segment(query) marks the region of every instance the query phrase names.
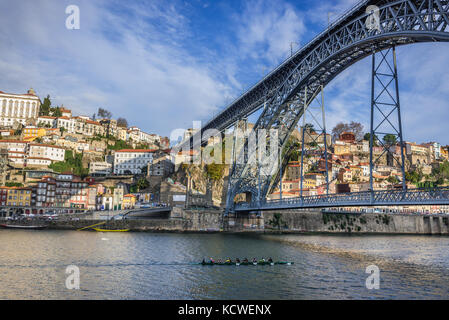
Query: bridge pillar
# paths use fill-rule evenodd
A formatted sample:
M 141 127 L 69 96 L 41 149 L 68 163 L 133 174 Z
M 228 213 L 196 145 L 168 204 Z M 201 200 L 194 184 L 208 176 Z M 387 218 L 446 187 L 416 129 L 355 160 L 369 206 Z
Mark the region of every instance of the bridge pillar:
M 373 51 L 372 58 L 372 79 L 371 102 L 370 141 L 370 189 L 374 192 L 374 180 L 373 175 L 376 167 L 386 154 L 386 163 L 393 166 L 396 164 L 401 169 L 402 181 L 402 189 L 406 190 L 405 169 L 405 158 L 401 114 L 399 94 L 396 48 L 393 47 L 377 53 Z M 382 148 L 382 152 L 376 153 L 374 149 L 377 144 Z

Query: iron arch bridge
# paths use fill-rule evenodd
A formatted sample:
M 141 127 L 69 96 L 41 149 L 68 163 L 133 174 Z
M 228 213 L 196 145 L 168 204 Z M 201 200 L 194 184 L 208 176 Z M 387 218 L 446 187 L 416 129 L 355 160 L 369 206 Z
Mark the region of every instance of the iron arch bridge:
M 344 70 L 360 60 L 377 52 L 403 45 L 424 42 L 449 42 L 449 0 L 365 0 L 360 2 L 351 9 L 259 82 L 207 123 L 197 134 L 201 136 L 203 132 L 209 129 L 216 129 L 222 132 L 233 126 L 239 121 L 260 110 L 261 114 L 252 131 L 276 129 L 278 133 L 279 145 L 281 150 L 285 147 L 289 137 L 303 115 L 309 99 L 306 92 L 313 93 L 325 86 Z M 292 201 L 283 200 L 267 202 L 266 197 L 275 180 L 273 175 L 258 176 L 257 169 L 249 160 L 243 149 L 238 155 L 230 173 L 229 180 L 227 207 L 228 213 L 236 210 L 263 209 L 271 207 L 311 207 L 347 205 L 424 203 L 449 204 L 448 190 L 442 190 L 437 194 L 421 191 L 413 193 L 405 190 L 393 193 L 394 201 L 386 201 L 389 197 L 388 192 L 370 192 L 350 195 L 346 198 L 334 195 L 303 198 Z M 251 204 L 234 205 L 234 199 L 236 195 L 249 192 L 253 194 Z

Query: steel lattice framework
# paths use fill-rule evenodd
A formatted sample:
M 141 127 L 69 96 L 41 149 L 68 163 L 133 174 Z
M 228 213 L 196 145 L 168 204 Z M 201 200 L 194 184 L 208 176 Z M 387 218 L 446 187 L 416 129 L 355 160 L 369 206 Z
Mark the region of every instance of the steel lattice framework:
M 449 205 L 449 187 L 444 187 L 427 190 L 423 189 L 407 190 L 386 190 L 370 192 L 362 192 L 342 194 L 310 196 L 278 200 L 272 200 L 260 202 L 244 203 L 237 204 L 234 209 L 236 212 L 263 211 L 277 209 L 312 208 L 341 207 L 380 206 L 422 205 Z
M 207 123 L 198 134 L 212 128 L 222 131 L 233 126 L 238 120 L 246 117 L 258 110 L 262 109 L 262 113 L 253 129 L 278 130 L 279 145 L 282 151 L 289 136 L 302 116 L 305 103 L 305 91 L 314 92 L 321 86 L 325 86 L 341 72 L 358 61 L 374 53 L 396 46 L 422 42 L 442 41 L 449 42 L 449 0 L 364 0 L 359 3 L 310 42 L 235 101 L 217 116 Z M 229 212 L 234 208 L 233 198 L 238 194 L 247 193 L 257 194 L 257 190 L 261 187 L 261 199 L 265 199 L 270 185 L 273 181 L 272 175 L 264 177 L 258 186 L 257 168 L 248 162 L 237 161 L 232 168 L 229 179 L 228 201 L 227 206 Z M 372 5 L 378 7 L 378 28 L 367 28 L 367 23 L 373 19 Z M 246 159 L 243 151 L 237 158 Z

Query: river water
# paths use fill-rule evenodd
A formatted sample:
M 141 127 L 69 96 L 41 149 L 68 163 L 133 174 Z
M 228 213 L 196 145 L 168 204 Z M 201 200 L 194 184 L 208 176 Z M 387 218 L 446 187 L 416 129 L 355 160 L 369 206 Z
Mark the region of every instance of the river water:
M 449 237 L 405 236 L 373 236 L 237 235 L 207 234 L 101 233 L 96 232 L 0 230 L 0 299 L 236 299 L 449 299 Z M 208 266 L 192 265 L 206 257 L 223 258 L 228 257 L 271 257 L 275 260 L 295 261 L 293 266 Z M 66 268 L 69 264 L 77 266 L 80 271 L 80 290 L 70 290 L 66 288 Z M 380 290 L 367 290 L 365 283 L 367 277 L 366 266 L 375 265 L 380 268 Z

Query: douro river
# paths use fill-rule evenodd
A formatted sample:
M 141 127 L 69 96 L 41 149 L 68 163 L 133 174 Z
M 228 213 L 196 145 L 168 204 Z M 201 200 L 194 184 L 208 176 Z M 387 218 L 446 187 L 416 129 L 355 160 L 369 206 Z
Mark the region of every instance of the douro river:
M 253 235 L 120 233 L 97 233 L 93 232 L 0 230 L 0 299 L 449 299 L 449 237 L 408 236 L 320 236 L 287 235 L 283 236 Z M 194 265 L 203 259 L 203 258 L 271 258 L 275 260 L 294 261 L 294 265 L 258 266 L 208 266 Z M 369 266 L 379 268 L 378 279 L 379 289 L 368 289 L 366 283 L 371 274 L 366 273 Z M 73 266 L 79 269 L 79 289 L 71 289 L 76 282 L 70 277 L 75 275 Z

